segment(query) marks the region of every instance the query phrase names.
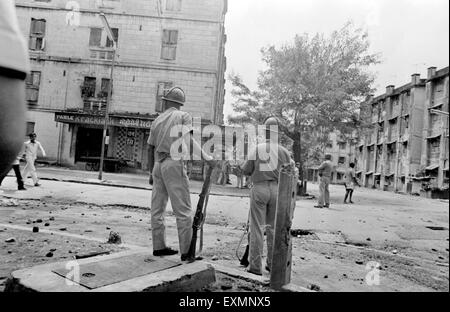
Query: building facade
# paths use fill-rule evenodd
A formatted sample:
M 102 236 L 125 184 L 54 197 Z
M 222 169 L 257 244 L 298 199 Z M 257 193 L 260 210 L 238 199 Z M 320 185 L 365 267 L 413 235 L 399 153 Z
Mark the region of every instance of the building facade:
M 337 131 L 329 134 L 329 140 L 326 145 L 324 152 L 324 156 L 329 155 L 334 169 L 332 173 L 331 182 L 337 184 L 344 183 L 345 173 L 351 163 L 357 163 L 356 156 L 357 145 L 356 132 L 349 137 L 344 137 Z M 308 169 L 308 181 L 317 182 L 319 178 L 317 169 L 319 166 L 318 164 L 315 166 L 310 166 Z
M 423 126 L 420 177 L 416 177 L 415 181 L 421 185 L 421 191 L 432 197 L 436 192 L 438 197 L 446 197 L 441 193 L 446 191 L 448 197 L 449 175 L 449 119 L 448 115 L 449 111 L 449 67 L 437 71 L 435 67 L 428 68 L 426 87 L 426 96 Z
M 376 97 L 371 96 L 361 106 L 361 128 L 356 130 L 350 139 L 344 139 L 337 133 L 330 134 L 330 140 L 324 153 L 331 155 L 335 170 L 332 179 L 332 183 L 342 183 L 343 173 L 349 162 L 354 162 L 356 166 L 356 175 L 362 185 L 369 188 L 435 197 L 448 198 L 449 180 L 449 76 L 449 67 L 438 70 L 432 66 L 428 71 L 427 78 L 422 79 L 419 74 L 413 74 L 409 83 L 397 88 L 391 85 L 386 87 L 386 92 Z M 308 179 L 313 181 L 317 181 L 316 167 L 310 167 Z
M 76 1 L 56 0 L 16 0 L 16 9 L 23 34 L 28 38 L 32 70 L 27 80 L 27 97 L 29 108 L 27 119 L 28 132 L 35 131 L 48 152 L 48 159 L 71 167 L 89 157 L 99 157 L 101 152 L 102 132 L 108 92 L 111 85 L 112 93 L 109 110 L 110 117 L 108 131 L 106 157 L 125 160 L 131 167 L 147 169 L 147 148 L 146 143 L 152 121 L 162 112 L 161 98 L 170 87 L 179 86 L 185 90 L 187 102 L 183 108 L 195 117 L 202 117 L 202 123 L 223 124 L 223 111 L 226 62 L 224 51 L 226 39 L 224 21 L 227 10 L 227 0 L 80 0 Z M 117 45 L 112 83 L 110 78 L 113 55 L 113 42 L 108 36 L 99 17 L 99 13 L 104 13 L 112 30 Z
M 398 88 L 391 85 L 386 88 L 386 93 L 370 100 L 366 105 L 369 110 L 368 121 L 369 126 L 360 140 L 357 157 L 360 161 L 358 167 L 362 183 L 367 187 L 393 191 L 412 192 L 411 178 L 418 171 L 420 164 L 423 124 L 423 117 L 425 106 L 425 79 L 421 79 L 419 74 L 413 74 L 411 82 Z

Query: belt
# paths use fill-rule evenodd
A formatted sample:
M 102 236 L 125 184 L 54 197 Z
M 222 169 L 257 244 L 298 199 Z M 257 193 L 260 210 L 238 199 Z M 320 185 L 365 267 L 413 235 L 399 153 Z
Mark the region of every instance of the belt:
M 157 161 L 161 163 L 165 161 L 166 159 L 170 159 L 170 153 L 162 152 L 157 152 Z

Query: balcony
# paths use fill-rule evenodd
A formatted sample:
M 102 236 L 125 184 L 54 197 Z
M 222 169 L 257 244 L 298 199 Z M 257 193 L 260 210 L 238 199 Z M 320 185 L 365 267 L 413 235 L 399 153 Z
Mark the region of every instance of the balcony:
M 104 114 L 106 110 L 106 98 L 85 98 L 83 102 L 83 111 L 91 113 Z

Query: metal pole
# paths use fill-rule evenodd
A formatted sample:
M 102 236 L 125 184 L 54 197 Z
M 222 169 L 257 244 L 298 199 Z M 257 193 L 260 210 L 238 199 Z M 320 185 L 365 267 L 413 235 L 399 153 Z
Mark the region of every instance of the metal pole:
M 105 116 L 103 128 L 102 144 L 101 149 L 100 161 L 99 176 L 98 180 L 102 180 L 104 157 L 105 150 L 106 136 L 109 119 L 109 108 L 112 95 L 113 77 L 115 63 L 116 45 L 114 41 L 113 46 L 114 44 L 113 51 L 111 68 L 110 77 L 110 81 L 109 85 L 105 111 Z

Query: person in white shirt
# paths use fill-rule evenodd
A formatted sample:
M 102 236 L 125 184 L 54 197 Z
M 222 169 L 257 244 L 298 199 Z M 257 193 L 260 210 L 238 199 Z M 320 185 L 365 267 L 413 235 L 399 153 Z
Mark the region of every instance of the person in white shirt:
M 26 110 L 25 91 L 25 78 L 30 69 L 28 50 L 25 38 L 20 31 L 15 9 L 15 2 L 12 0 L 0 0 L 0 45 L 2 48 L 0 50 L 0 176 L 4 175 L 9 171 L 14 160 L 17 156 L 23 143 L 22 139 L 25 135 L 25 114 Z
M 29 134 L 30 140 L 24 143 L 24 150 L 26 165 L 22 174 L 25 181 L 30 173 L 32 178 L 35 186 L 40 186 L 38 177 L 37 176 L 36 169 L 34 164 L 38 154 L 39 149 L 41 152 L 43 157 L 47 157 L 45 151 L 39 141 L 36 141 L 36 137 L 37 137 L 35 133 Z

